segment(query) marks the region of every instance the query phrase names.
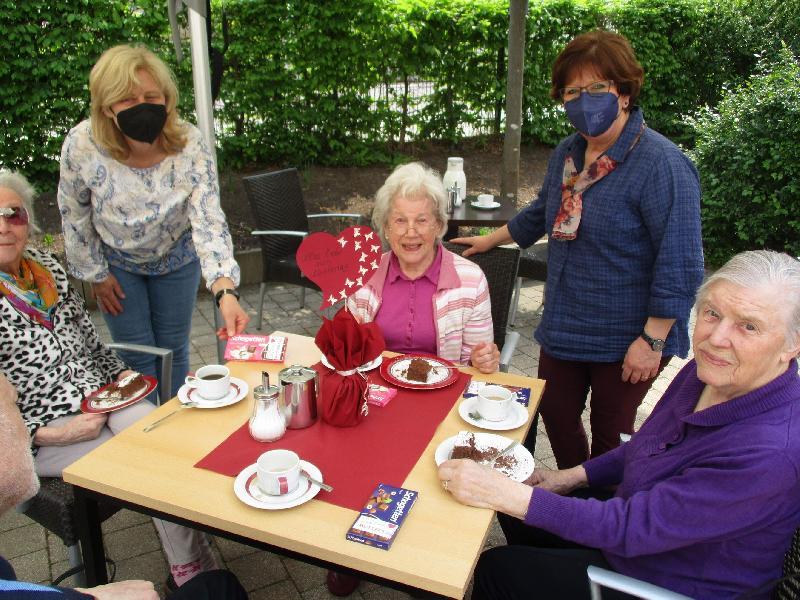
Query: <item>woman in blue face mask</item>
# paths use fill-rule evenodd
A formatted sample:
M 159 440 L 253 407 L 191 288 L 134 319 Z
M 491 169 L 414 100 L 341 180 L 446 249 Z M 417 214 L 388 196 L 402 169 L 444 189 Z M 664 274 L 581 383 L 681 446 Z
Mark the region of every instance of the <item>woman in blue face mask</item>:
M 687 157 L 670 141 L 646 126 L 642 109 L 635 105 L 645 76 L 627 40 L 618 34 L 598 30 L 579 35 L 559 54 L 553 67 L 551 97 L 560 103 L 576 132 L 561 142 L 551 156 L 543 186 L 537 198 L 506 225 L 489 235 L 452 240 L 473 246 L 464 255 L 513 241 L 526 248 L 546 234 L 548 238 L 547 302 L 535 337 L 541 346 L 538 376 L 548 382 L 539 408 L 559 469 L 574 467 L 619 445 L 620 433 L 632 433 L 637 409 L 655 378 L 674 354 L 685 358 L 689 348 L 687 326 L 691 303 L 704 274 L 700 220 L 700 188 L 697 172 Z M 581 419 L 589 397 L 591 404 L 591 448 Z M 536 430 L 534 426 L 525 445 L 534 450 Z
M 231 238 L 220 203 L 215 161 L 197 127 L 181 120 L 177 112 L 178 92 L 172 73 L 164 63 L 144 46 L 119 45 L 104 52 L 90 73 L 91 117 L 72 129 L 63 143 L 58 198 L 62 218 L 68 267 L 73 276 L 89 282 L 115 341 L 154 345 L 174 350 L 172 395 L 183 382 L 189 368 L 189 336 L 193 309 L 201 275 L 215 296 L 225 324 L 218 333 L 223 338 L 243 331 L 249 318 L 238 302 L 239 268 L 234 259 Z M 156 376 L 155 360 L 132 354 L 123 358 L 139 372 Z

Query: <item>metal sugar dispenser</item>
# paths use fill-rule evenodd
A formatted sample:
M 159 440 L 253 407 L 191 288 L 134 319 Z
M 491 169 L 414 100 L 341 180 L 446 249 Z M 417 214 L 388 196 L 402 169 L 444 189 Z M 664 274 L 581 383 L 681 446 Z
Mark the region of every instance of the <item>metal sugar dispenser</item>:
M 280 400 L 280 387 L 270 385 L 269 372 L 262 371 L 262 385 L 256 386 L 253 391 L 254 401 L 253 412 L 249 420 L 249 432 L 254 439 L 261 442 L 271 442 L 280 439 L 286 433 L 286 421 Z

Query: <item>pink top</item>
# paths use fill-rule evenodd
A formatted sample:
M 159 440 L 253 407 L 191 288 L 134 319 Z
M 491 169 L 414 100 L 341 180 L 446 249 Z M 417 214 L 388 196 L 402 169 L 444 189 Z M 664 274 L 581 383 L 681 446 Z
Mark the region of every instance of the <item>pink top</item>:
M 392 253 L 384 286 L 383 300 L 375 318 L 383 333 L 387 349 L 401 353 L 421 352 L 435 355 L 437 351 L 437 338 L 434 320 L 433 297 L 437 289 L 442 260 L 441 246 L 438 246 L 436 256 L 427 270 L 417 279 L 410 279 L 402 271 L 396 256 Z

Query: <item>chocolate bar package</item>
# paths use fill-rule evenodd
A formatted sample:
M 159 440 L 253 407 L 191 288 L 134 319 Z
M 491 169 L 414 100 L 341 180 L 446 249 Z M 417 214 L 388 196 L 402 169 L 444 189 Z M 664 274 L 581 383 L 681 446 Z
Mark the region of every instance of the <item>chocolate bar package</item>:
M 238 334 L 228 339 L 224 355 L 225 360 L 277 362 L 283 362 L 286 354 L 287 340 L 285 336 L 249 334 Z
M 418 496 L 418 492 L 381 483 L 375 489 L 346 535 L 346 539 L 383 549 L 388 550 L 396 537 L 400 528 L 414 504 Z

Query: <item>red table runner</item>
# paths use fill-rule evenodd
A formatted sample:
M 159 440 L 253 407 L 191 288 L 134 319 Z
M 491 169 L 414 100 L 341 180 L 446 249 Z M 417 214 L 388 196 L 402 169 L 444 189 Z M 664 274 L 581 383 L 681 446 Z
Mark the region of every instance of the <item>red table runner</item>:
M 233 477 L 255 461 L 262 453 L 275 448 L 290 449 L 322 470 L 324 481 L 335 487 L 332 493 L 320 492 L 318 499 L 352 510 L 360 510 L 376 485 L 381 482 L 397 486 L 401 486 L 429 443 L 435 431 L 469 384 L 471 376 L 461 373 L 456 382 L 445 388 L 433 390 L 414 390 L 398 388 L 398 393 L 384 408 L 369 404 L 369 415 L 357 426 L 344 428 L 334 427 L 320 421 L 305 429 L 287 431 L 284 437 L 273 443 L 256 442 L 249 434 L 247 422 L 194 466 Z M 376 369 L 369 377 L 370 382 L 387 385 Z

